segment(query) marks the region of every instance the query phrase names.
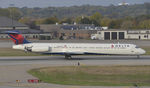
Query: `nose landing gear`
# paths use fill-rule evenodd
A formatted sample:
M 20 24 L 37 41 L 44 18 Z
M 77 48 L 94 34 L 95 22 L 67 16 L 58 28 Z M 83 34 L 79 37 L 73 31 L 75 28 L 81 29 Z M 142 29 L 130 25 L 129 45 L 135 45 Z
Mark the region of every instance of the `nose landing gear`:
M 65 54 L 65 59 L 71 60 L 72 59 L 71 55 L 67 54 Z

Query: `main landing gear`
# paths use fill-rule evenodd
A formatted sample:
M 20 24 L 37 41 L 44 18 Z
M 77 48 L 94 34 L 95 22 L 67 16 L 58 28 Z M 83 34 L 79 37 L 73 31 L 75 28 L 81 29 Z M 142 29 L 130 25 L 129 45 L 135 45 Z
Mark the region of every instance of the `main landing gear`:
M 72 59 L 71 55 L 67 54 L 65 54 L 65 59 L 71 60 Z
M 137 55 L 137 59 L 141 58 L 140 57 L 140 55 Z

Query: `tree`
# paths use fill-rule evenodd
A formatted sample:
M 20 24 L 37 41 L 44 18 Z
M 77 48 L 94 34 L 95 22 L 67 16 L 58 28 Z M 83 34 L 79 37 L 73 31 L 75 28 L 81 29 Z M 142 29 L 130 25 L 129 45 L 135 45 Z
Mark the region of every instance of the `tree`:
M 84 18 L 80 16 L 75 18 L 75 22 L 79 23 L 80 25 L 81 21 L 82 18 Z
M 78 17 L 76 18 L 76 22 L 80 24 L 92 24 L 92 22 L 89 18 L 88 16 L 81 16 L 83 17 Z
M 108 17 L 113 18 L 119 18 L 119 16 L 118 12 L 112 12 L 112 13 L 108 15 Z
M 133 22 L 131 21 L 124 21 L 121 25 L 121 29 L 132 29 L 133 27 Z
M 106 17 L 102 19 L 100 24 L 102 25 L 100 26 L 107 26 L 108 27 L 111 21 L 111 19 Z
M 0 16 L 3 16 L 10 17 L 10 11 L 7 9 L 0 8 Z
M 87 17 L 85 17 L 81 19 L 80 22 L 82 24 L 91 24 L 92 23 L 90 19 Z
M 91 16 L 90 17 L 90 21 L 91 19 L 92 23 L 96 25 L 96 26 L 100 26 L 100 23 L 103 16 L 98 12 L 97 12 Z
M 20 9 L 15 7 L 12 7 L 8 8 L 9 13 L 9 17 L 12 18 L 12 16 L 14 20 L 19 20 L 21 18 L 22 14 L 23 13 L 19 10 Z
M 116 29 L 122 28 L 121 27 L 121 23 L 122 25 L 123 20 L 119 19 L 120 20 L 112 20 L 109 25 L 109 28 Z
M 65 18 L 60 21 L 61 24 L 64 23 L 72 24 L 73 22 L 74 21 L 70 18 Z
M 18 20 L 20 23 L 27 24 L 30 22 L 30 18 L 25 17 L 23 18 L 22 18 Z
M 150 18 L 149 20 L 145 20 L 140 22 L 139 25 L 139 27 L 137 28 L 146 29 L 150 29 Z
M 36 28 L 35 20 L 33 20 L 30 18 L 24 17 L 26 18 L 23 18 L 19 19 L 19 22 L 27 25 L 31 28 L 34 28 L 32 29 Z
M 54 24 L 58 22 L 59 20 L 55 17 L 52 17 L 45 19 L 43 23 L 46 24 Z
M 40 18 L 40 19 L 35 20 L 35 24 L 37 25 L 44 24 L 44 19 Z

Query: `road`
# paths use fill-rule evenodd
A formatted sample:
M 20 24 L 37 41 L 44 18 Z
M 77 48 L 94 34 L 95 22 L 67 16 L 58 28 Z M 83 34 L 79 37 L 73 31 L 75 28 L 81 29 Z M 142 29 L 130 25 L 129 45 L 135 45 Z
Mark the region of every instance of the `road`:
M 109 65 L 150 65 L 150 56 L 141 56 L 140 60 L 139 58 L 138 60 L 136 56 L 75 56 L 74 55 L 73 60 L 67 60 L 62 56 L 32 56 L 28 57 L 0 57 L 0 88 L 17 88 L 18 85 L 19 87 L 20 88 L 134 88 L 132 87 L 109 87 L 91 86 L 71 86 L 59 85 L 42 83 L 38 84 L 28 84 L 27 81 L 29 79 L 37 79 L 26 72 L 26 71 L 30 70 L 30 69 L 43 67 L 52 66 L 77 66 L 77 63 L 80 62 L 82 66 L 83 65 L 102 65 L 100 66 Z M 20 80 L 20 83 L 18 84 L 17 85 L 16 80 Z M 147 88 L 149 87 L 145 87 L 143 88 Z

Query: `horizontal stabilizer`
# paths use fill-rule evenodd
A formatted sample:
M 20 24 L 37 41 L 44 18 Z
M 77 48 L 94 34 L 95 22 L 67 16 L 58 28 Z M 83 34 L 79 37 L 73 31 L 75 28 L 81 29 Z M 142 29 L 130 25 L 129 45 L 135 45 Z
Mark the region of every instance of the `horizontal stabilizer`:
M 20 32 L 16 30 L 14 31 L 6 31 L 3 33 L 10 34 L 20 34 Z

